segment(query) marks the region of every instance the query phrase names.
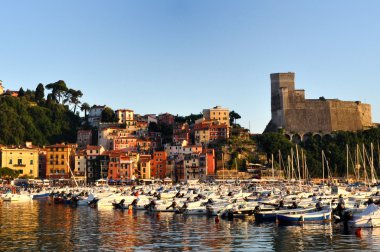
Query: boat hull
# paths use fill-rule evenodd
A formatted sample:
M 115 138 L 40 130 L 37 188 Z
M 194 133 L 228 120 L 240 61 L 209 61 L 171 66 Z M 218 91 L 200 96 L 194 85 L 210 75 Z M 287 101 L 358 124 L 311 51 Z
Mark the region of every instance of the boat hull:
M 326 222 L 331 221 L 331 217 L 332 217 L 331 211 L 321 211 L 312 213 L 290 214 L 278 214 L 277 217 L 276 217 L 279 223 L 292 223 L 299 222 L 297 223 L 316 222 Z

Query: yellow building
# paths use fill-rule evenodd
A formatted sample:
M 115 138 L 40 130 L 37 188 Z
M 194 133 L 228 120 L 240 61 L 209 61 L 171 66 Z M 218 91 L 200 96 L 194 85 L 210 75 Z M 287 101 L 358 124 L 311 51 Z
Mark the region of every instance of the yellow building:
M 1 147 L 1 167 L 6 167 L 10 168 L 19 172 L 19 177 L 26 176 L 36 178 L 39 176 L 39 149 L 31 145 L 31 143 L 27 143 L 27 145 L 23 147 Z
M 221 123 L 222 125 L 223 123 L 225 124 L 229 127 L 230 126 L 229 115 L 229 109 L 225 108 L 223 108 L 220 106 L 216 106 L 216 107 L 209 109 L 204 109 L 203 112 L 203 118 L 207 121 L 217 121 Z
M 140 179 L 150 179 L 151 177 L 151 155 L 141 155 L 139 156 L 140 170 L 139 168 Z
M 46 177 L 54 179 L 67 178 L 71 178 L 71 173 L 68 167 L 73 167 L 70 169 L 74 170 L 73 163 L 75 159 L 75 155 L 76 145 L 70 144 L 55 144 L 57 145 L 46 146 Z

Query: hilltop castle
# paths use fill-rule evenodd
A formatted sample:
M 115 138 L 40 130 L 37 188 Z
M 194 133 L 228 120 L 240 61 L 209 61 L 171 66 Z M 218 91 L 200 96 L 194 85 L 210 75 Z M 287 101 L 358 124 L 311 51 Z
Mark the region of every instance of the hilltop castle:
M 371 109 L 371 105 L 359 102 L 345 101 L 341 101 L 337 99 L 325 99 L 322 97 L 318 99 L 305 99 L 305 91 L 295 89 L 295 73 L 290 72 L 288 73 L 275 73 L 270 75 L 271 81 L 271 110 L 272 118 L 265 131 L 277 131 L 281 129 L 288 133 L 298 133 L 302 134 L 311 132 L 328 133 L 335 131 L 355 131 L 364 129 L 372 126 Z

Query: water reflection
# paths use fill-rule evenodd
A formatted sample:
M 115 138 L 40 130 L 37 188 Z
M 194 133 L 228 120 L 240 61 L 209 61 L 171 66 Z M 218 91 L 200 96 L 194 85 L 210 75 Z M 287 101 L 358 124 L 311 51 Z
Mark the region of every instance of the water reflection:
M 64 205 L 55 205 L 47 201 L 35 202 L 28 203 L 0 203 L 0 251 L 19 250 L 58 251 L 95 251 L 158 250 L 247 251 L 310 251 L 341 250 L 348 251 L 369 250 L 378 251 L 380 247 L 380 229 L 364 230 L 358 235 L 352 230 L 346 232 L 338 226 L 330 223 L 321 225 L 317 224 L 298 226 L 279 226 L 271 223 L 256 224 L 253 219 L 236 219 L 232 221 L 226 221 L 222 220 L 216 224 L 214 218 L 200 216 L 190 216 L 186 217 L 169 213 L 151 214 L 140 212 L 117 211 L 110 208 L 93 209 L 86 207 L 72 207 Z

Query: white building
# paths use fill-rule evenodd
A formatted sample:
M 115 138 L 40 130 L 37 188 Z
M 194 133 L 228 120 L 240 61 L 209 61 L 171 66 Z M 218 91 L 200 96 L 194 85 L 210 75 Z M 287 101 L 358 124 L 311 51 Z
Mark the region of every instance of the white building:
M 97 127 L 99 124 L 101 120 L 101 116 L 103 111 L 106 107 L 107 106 L 99 106 L 95 105 L 90 108 L 88 116 L 88 121 L 91 126 L 93 126 Z

